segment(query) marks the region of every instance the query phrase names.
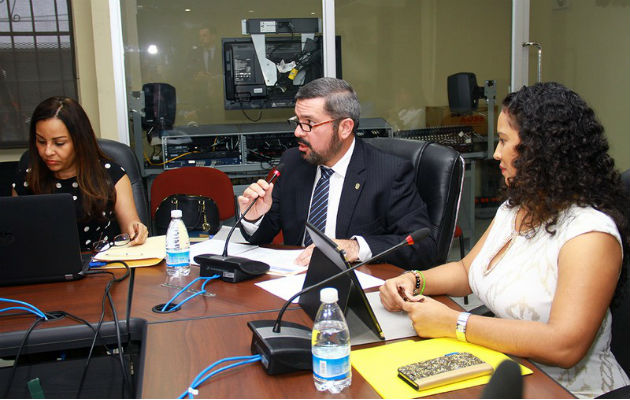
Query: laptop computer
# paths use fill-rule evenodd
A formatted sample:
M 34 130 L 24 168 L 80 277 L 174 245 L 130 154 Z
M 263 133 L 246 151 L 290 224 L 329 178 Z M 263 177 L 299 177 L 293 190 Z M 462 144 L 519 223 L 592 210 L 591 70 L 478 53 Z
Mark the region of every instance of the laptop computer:
M 386 339 L 381 326 L 364 292 L 354 271 L 351 271 L 324 285 L 323 287 L 335 287 L 339 295 L 338 304 L 344 313 L 349 327 L 352 343 L 357 344 L 376 342 Z M 306 275 L 303 288 L 313 285 L 339 272 L 350 268 L 350 264 L 346 260 L 342 252 L 338 247 L 336 243 L 308 222 L 306 228 L 315 246 Z M 320 305 L 319 290 L 312 290 L 299 296 L 299 304 L 313 320 Z
M 84 277 L 83 273 L 89 268 L 89 259 L 82 258 L 74 202 L 70 194 L 47 194 L 15 197 L 0 197 L 0 286 L 75 280 Z

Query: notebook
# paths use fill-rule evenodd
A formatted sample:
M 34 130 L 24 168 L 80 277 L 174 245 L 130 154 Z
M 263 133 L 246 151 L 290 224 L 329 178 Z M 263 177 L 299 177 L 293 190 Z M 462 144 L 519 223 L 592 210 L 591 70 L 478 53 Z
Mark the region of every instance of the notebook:
M 82 259 L 74 203 L 71 194 L 49 194 L 13 197 L 0 197 L 0 286 L 74 280 L 82 277 L 89 264 L 89 259 Z
M 374 312 L 353 270 L 321 287 L 336 287 L 339 297 L 338 304 L 344 313 L 348 324 L 353 345 L 358 344 L 377 342 L 386 339 Z M 308 222 L 306 228 L 315 246 L 306 275 L 303 288 L 310 286 L 323 280 L 350 267 L 336 243 Z M 300 295 L 299 304 L 313 320 L 320 305 L 319 290 L 312 290 Z

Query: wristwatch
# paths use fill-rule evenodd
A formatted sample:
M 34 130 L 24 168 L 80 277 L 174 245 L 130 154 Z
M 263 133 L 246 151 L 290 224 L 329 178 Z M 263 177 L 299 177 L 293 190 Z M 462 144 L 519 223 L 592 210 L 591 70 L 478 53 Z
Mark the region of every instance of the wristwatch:
M 470 313 L 466 312 L 461 312 L 458 317 L 456 325 L 456 336 L 458 340 L 465 342 L 467 342 L 466 337 L 466 329 L 468 318 L 470 317 Z

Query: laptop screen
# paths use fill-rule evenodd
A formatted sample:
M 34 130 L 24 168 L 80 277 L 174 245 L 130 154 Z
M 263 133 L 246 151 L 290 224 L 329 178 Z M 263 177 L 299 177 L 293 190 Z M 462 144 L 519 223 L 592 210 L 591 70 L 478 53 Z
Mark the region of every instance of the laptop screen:
M 0 286 L 72 280 L 81 278 L 82 264 L 74 203 L 71 194 L 47 194 L 15 197 L 0 197 Z

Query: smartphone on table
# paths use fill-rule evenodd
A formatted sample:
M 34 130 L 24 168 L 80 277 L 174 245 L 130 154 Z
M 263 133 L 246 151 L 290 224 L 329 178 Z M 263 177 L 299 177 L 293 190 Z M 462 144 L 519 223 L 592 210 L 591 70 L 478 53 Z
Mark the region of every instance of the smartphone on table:
M 485 375 L 490 375 L 493 371 L 493 367 L 472 354 L 465 352 L 458 352 L 456 353 L 451 353 L 435 358 L 402 366 L 398 368 L 398 376 L 407 383 L 417 390 L 423 390 Z

